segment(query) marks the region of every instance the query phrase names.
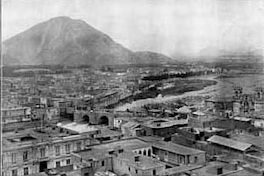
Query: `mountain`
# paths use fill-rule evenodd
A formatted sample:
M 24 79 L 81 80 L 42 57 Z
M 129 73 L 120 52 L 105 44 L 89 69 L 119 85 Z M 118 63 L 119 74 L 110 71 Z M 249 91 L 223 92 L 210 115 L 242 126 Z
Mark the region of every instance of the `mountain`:
M 27 30 L 3 42 L 3 65 L 37 65 L 41 64 L 52 65 L 58 64 L 69 65 L 97 65 L 120 64 L 136 64 L 152 62 L 159 62 L 164 60 L 162 59 L 171 60 L 167 57 L 160 54 L 148 52 L 133 52 L 112 40 L 109 36 L 99 31 L 81 20 L 75 20 L 68 17 L 56 17 L 42 23 L 38 24 Z
M 135 59 L 134 62 L 145 63 L 157 63 L 172 62 L 172 59 L 162 54 L 148 51 L 137 51 L 139 52 L 134 52 L 135 57 L 132 59 Z

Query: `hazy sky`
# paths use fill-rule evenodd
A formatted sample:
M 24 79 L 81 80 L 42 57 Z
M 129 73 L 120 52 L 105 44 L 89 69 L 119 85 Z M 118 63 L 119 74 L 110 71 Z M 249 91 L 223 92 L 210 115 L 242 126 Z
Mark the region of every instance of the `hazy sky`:
M 264 47 L 264 0 L 2 0 L 2 29 L 3 40 L 11 37 L 18 33 L 23 31 L 38 23 L 57 16 L 68 16 L 75 19 L 82 19 L 89 24 L 107 34 L 116 41 L 128 48 L 134 51 L 141 50 L 147 50 L 159 52 L 172 56 L 188 56 L 211 55 L 217 54 L 219 50 L 236 51 L 242 51 L 257 50 L 263 53 Z

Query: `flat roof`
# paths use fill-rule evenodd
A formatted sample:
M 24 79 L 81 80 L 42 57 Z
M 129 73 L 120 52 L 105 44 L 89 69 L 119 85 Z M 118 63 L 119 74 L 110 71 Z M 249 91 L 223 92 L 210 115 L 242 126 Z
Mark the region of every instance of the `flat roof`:
M 55 143 L 58 142 L 65 142 L 80 139 L 85 137 L 77 134 L 68 134 L 64 132 L 61 132 L 58 128 L 50 127 L 45 127 L 47 128 L 41 130 L 39 129 L 30 129 L 22 130 L 17 132 L 7 132 L 2 134 L 2 139 L 3 151 L 16 150 L 20 148 L 24 148 L 29 147 L 33 145 L 41 145 L 45 143 L 49 143 L 51 141 Z
M 237 172 L 234 172 L 227 175 L 229 176 L 262 176 L 262 174 L 260 173 L 250 172 L 244 169 L 242 170 L 237 170 Z
M 78 133 L 86 133 L 98 131 L 100 130 L 94 126 L 93 126 L 86 124 L 81 124 L 73 122 L 72 123 L 62 124 L 63 123 L 58 123 L 57 126 L 61 128 L 62 128 Z
M 163 171 L 160 175 L 167 175 L 165 176 L 169 175 L 183 173 L 189 172 L 195 169 L 197 169 L 203 167 L 202 165 L 181 165 L 183 166 L 178 166 L 167 169 Z
M 139 138 L 139 139 L 144 141 L 147 142 L 164 141 L 163 140 L 163 138 L 158 136 L 142 136 L 137 138 Z
M 238 141 L 223 137 L 216 135 L 213 136 L 206 140 L 209 142 L 224 146 L 238 150 L 243 151 L 245 151 L 252 146 L 252 144 Z
M 148 157 L 136 154 L 132 152 L 124 152 L 120 154 L 119 154 L 117 158 L 122 159 L 122 161 L 128 162 L 126 163 L 129 165 L 131 165 L 136 168 L 141 170 L 145 170 L 152 169 L 160 167 L 165 167 L 165 164 L 162 162 L 156 159 L 150 158 L 152 157 Z M 135 162 L 135 156 L 137 156 L 139 157 L 139 161 L 137 162 Z
M 192 148 L 177 144 L 171 142 L 159 141 L 154 141 L 156 142 L 152 142 L 153 146 L 154 147 L 164 150 L 183 155 L 192 155 L 204 153 L 206 152 L 204 151 Z
M 202 116 L 203 116 L 207 115 L 203 112 L 201 111 L 197 111 L 192 113 L 195 115 Z
M 195 174 L 201 176 L 216 176 L 217 174 L 217 170 L 218 168 L 222 168 L 223 170 L 223 174 L 220 175 L 229 175 L 231 173 L 237 172 L 240 170 L 235 170 L 232 166 L 231 168 L 229 163 L 226 163 L 218 161 L 213 161 L 211 162 L 207 162 L 207 164 L 203 167 L 202 167 L 192 170 L 192 172 L 195 176 Z
M 187 125 L 188 123 L 188 119 L 173 120 L 163 119 L 158 120 L 157 118 L 157 120 L 153 120 L 149 121 L 142 125 L 150 128 L 163 128 L 179 125 Z
M 74 152 L 74 153 L 79 155 L 79 157 L 80 155 L 82 159 L 86 160 L 90 160 L 92 159 L 93 161 L 97 161 L 111 156 L 108 155 L 108 151 L 103 149 L 89 148 L 90 149 L 86 149 L 79 151 Z
M 96 138 L 111 137 L 117 137 L 122 135 L 122 133 L 117 131 L 111 130 L 107 128 L 100 128 L 100 134 L 98 134 L 97 133 Z
M 194 128 L 197 129 L 199 131 L 212 132 L 214 132 L 225 131 L 226 129 L 219 128 L 213 127 L 207 127 L 203 128 Z
M 251 121 L 251 119 L 250 118 L 242 117 L 238 117 L 238 116 L 233 118 L 236 120 L 247 122 Z
M 41 173 L 30 174 L 27 176 L 47 176 L 49 175 L 44 172 L 39 172 Z
M 29 107 L 11 107 L 9 108 L 3 108 L 2 111 L 8 111 L 19 110 L 32 109 Z
M 177 110 L 178 113 L 187 113 L 185 114 L 190 113 L 192 112 L 189 107 L 185 106 L 182 107 Z
M 121 147 L 125 150 L 134 150 L 144 148 L 151 147 L 150 143 L 149 145 L 148 143 L 136 138 L 127 138 L 129 139 L 125 139 L 114 141 L 113 141 L 106 143 L 98 145 L 96 145 L 92 146 L 92 148 L 108 150 L 113 149 L 117 149 L 115 148 Z

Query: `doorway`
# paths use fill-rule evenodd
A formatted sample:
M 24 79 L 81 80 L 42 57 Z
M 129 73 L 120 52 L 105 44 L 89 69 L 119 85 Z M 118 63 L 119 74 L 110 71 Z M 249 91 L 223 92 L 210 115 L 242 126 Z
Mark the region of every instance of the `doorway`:
M 41 161 L 39 165 L 39 172 L 44 172 L 47 168 L 47 161 Z

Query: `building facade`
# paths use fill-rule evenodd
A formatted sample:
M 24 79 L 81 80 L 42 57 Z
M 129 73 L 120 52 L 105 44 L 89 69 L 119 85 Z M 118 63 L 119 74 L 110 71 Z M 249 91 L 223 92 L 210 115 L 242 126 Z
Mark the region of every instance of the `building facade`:
M 52 168 L 56 168 L 73 164 L 72 163 L 71 158 L 71 152 L 81 150 L 87 145 L 91 143 L 90 139 L 86 136 L 65 134 L 64 132 L 55 131 L 56 135 L 48 132 L 38 131 L 38 132 L 31 130 L 24 133 L 9 135 L 7 136 L 3 135 L 2 167 L 2 176 L 19 176 L 39 173 Z

